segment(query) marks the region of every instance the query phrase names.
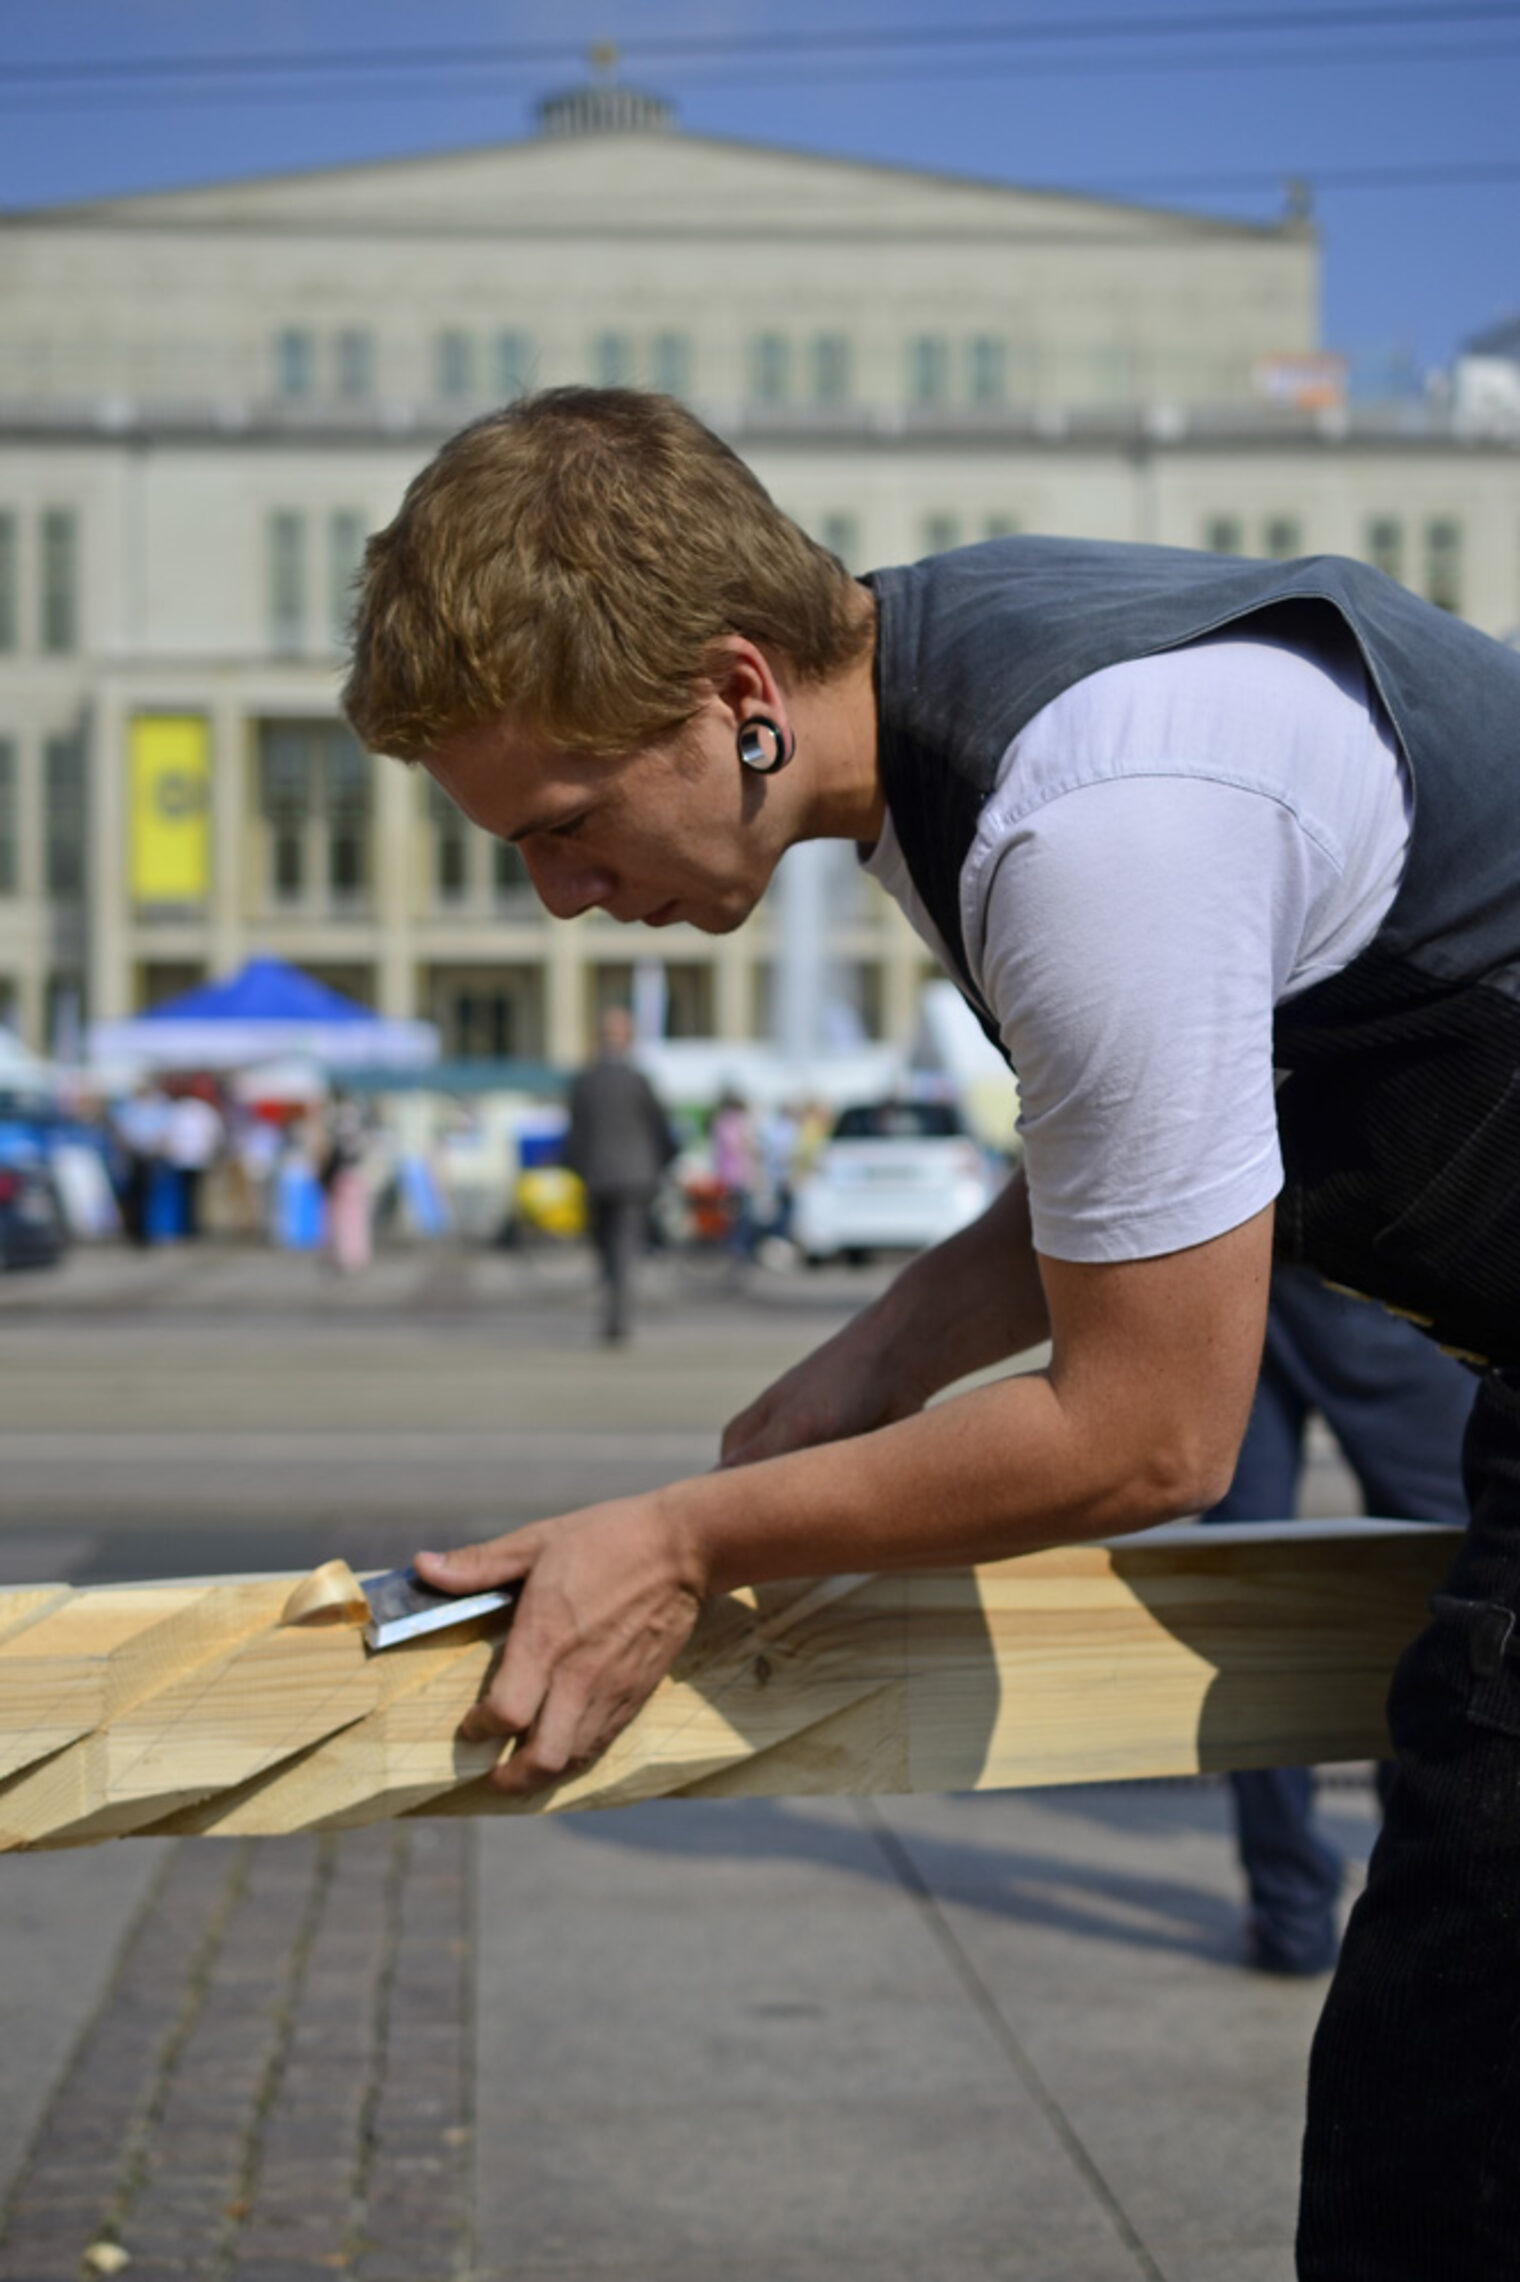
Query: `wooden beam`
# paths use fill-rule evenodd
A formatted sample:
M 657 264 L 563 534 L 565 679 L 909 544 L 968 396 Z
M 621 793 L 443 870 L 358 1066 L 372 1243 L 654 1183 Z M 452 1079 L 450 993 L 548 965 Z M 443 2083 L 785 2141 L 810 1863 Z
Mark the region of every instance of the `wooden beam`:
M 1455 1532 L 1420 1525 L 1303 1525 L 1161 1531 L 1107 1545 L 1056 1548 L 967 1571 L 826 1580 L 730 1596 L 711 1605 L 672 1674 L 599 1765 L 527 1805 L 504 1801 L 486 1782 L 495 1750 L 458 1741 L 458 1722 L 483 1685 L 503 1634 L 497 1618 L 370 1655 L 351 1624 L 281 1622 L 296 1580 L 284 1577 L 0 1594 L 0 1848 L 62 1846 L 143 1831 L 228 1835 L 346 1827 L 404 1814 L 566 1811 L 654 1798 L 997 1789 L 1376 1756 L 1384 1746 L 1383 1703 L 1394 1662 L 1453 1558 Z

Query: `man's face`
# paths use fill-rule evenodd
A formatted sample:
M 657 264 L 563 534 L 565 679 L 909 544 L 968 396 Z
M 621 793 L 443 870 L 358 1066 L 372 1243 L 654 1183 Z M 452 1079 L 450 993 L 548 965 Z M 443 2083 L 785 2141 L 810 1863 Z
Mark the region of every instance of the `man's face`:
M 519 846 L 536 893 L 553 916 L 565 919 L 595 908 L 622 922 L 664 926 L 681 920 L 713 935 L 730 932 L 752 911 L 786 843 L 774 796 L 767 798 L 767 782 L 739 764 L 731 721 L 724 708 L 710 703 L 680 734 L 633 755 L 611 758 L 565 752 L 532 731 L 503 719 L 459 732 L 428 760 L 429 772 L 466 816 L 480 827 Z

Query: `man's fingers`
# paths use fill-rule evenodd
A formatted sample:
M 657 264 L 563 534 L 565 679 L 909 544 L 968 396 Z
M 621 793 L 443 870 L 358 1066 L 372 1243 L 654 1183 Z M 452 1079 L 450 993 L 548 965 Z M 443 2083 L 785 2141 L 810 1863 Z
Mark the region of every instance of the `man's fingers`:
M 564 1684 L 551 1689 L 534 1727 L 520 1739 L 516 1749 L 491 1773 L 492 1786 L 507 1794 L 523 1794 L 549 1787 L 590 1764 L 596 1752 L 577 1748 L 586 1716 L 586 1701 L 580 1690 Z
M 437 1589 L 454 1593 L 471 1593 L 507 1583 L 524 1576 L 532 1565 L 535 1543 L 533 1533 L 525 1530 L 448 1551 L 419 1551 L 414 1557 L 414 1566 L 422 1580 Z
M 488 1679 L 483 1693 L 464 1715 L 458 1731 L 463 1740 L 474 1742 L 497 1738 L 520 1737 L 529 1731 L 540 1716 L 550 1686 L 548 1666 L 530 1659 L 524 1643 L 510 1639 Z

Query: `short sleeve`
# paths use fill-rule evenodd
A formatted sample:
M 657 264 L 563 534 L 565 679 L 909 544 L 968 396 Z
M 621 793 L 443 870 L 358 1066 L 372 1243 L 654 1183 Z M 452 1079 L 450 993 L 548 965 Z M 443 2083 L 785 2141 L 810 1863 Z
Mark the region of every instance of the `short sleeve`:
M 1046 802 L 1012 828 L 986 883 L 978 977 L 1020 1081 L 1022 1131 L 1036 1247 L 1052 1258 L 1098 1262 L 1156 1256 L 1222 1235 L 1268 1205 L 1283 1182 L 1274 1104 L 1272 1014 L 1326 858 L 1280 800 L 1233 784 L 1160 771 L 1085 785 Z

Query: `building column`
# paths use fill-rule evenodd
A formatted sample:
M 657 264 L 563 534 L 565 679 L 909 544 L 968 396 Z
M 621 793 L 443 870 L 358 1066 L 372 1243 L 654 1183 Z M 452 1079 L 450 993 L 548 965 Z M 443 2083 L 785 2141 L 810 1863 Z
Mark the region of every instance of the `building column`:
M 45 1035 L 45 975 L 39 947 L 41 937 L 34 932 L 32 945 L 16 976 L 16 1027 L 23 1044 L 35 1053 L 45 1054 L 48 1042 Z
M 248 718 L 233 691 L 221 692 L 210 708 L 211 778 L 210 908 L 207 941 L 211 974 L 222 977 L 237 972 L 249 956 L 246 923 L 250 882 L 245 875 L 250 838 L 244 826 L 251 805 L 247 781 L 250 729 Z
M 371 764 L 377 774 L 375 792 L 374 909 L 378 932 L 377 1011 L 389 1018 L 410 1019 L 425 1011 L 418 1005 L 413 930 L 413 865 L 418 833 L 418 786 L 414 773 L 391 759 L 377 758 Z
M 82 725 L 87 757 L 85 776 L 89 857 L 86 876 L 88 1006 L 89 1020 L 119 1020 L 132 1011 L 130 960 L 125 789 L 127 713 L 120 691 L 107 687 Z
M 885 1041 L 897 1047 L 906 1047 L 911 1041 L 917 1018 L 921 987 L 920 974 L 926 954 L 924 947 L 895 907 L 888 917 L 888 939 L 883 948 L 883 1029 Z
M 546 1050 L 548 1061 L 563 1068 L 577 1067 L 585 1058 L 585 981 L 586 961 L 583 932 L 574 921 L 553 925 L 547 933 L 545 965 L 546 1004 L 545 1008 Z
M 751 971 L 753 960 L 753 944 L 745 944 L 742 932 L 717 938 L 714 948 L 715 990 L 714 1020 L 716 1037 L 725 1041 L 744 1041 L 751 1036 Z

